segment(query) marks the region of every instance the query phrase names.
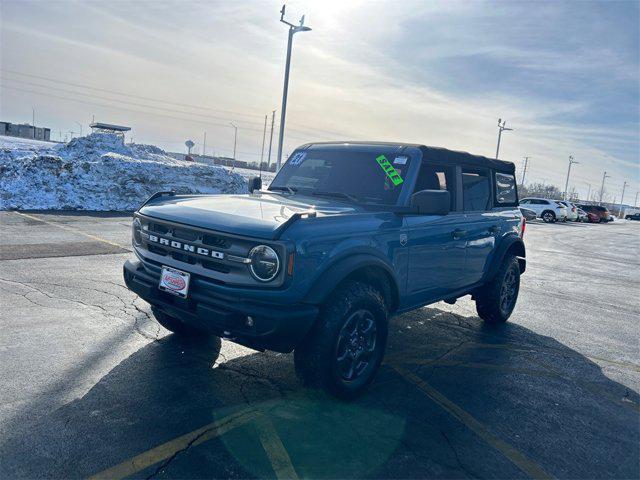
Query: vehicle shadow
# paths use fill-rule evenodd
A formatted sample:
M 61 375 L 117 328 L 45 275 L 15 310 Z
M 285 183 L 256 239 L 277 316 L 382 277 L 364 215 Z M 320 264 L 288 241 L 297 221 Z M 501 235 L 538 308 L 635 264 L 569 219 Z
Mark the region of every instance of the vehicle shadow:
M 413 478 L 524 477 L 522 466 L 491 441 L 493 435 L 557 478 L 638 478 L 638 393 L 608 378 L 596 363 L 553 339 L 512 323 L 495 327 L 486 326 L 476 317 L 464 317 L 439 308 L 425 308 L 393 319 L 387 359 L 371 389 L 355 402 L 340 402 L 320 392 L 303 389 L 295 377 L 291 355 L 257 352 L 228 360 L 220 353 L 220 341 L 213 339 L 190 343 L 171 334 L 136 351 L 99 380 L 85 395 L 41 417 L 31 419 L 29 410 L 21 413 L 22 422 L 0 444 L 0 478 L 79 478 L 95 474 L 208 424 L 241 412 L 251 412 L 252 419 L 203 443 L 192 442 L 146 467 L 131 461 L 127 475 L 145 479 L 156 474 L 170 478 L 267 478 L 296 476 L 312 478 Z M 478 423 L 491 433 L 489 437 L 478 435 Z M 451 414 L 455 406 L 469 416 Z

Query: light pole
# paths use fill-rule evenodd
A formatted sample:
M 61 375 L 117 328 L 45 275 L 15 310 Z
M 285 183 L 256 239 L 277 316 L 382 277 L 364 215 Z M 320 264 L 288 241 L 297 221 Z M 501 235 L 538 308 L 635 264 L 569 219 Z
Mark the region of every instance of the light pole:
M 234 123 L 230 122 L 230 125 L 235 129 L 234 138 L 233 156 L 232 171 L 234 171 L 235 167 L 236 155 L 237 135 L 238 128 Z
M 622 192 L 622 194 L 620 204 L 620 209 L 618 217 L 620 218 L 622 215 L 622 211 L 624 196 L 627 185 L 628 187 L 628 182 L 626 181 L 624 181 Z
M 601 188 L 599 199 L 600 206 L 602 204 L 604 188 L 605 179 L 611 177 L 606 173 L 608 172 L 604 171 Z
M 585 182 L 588 186 L 588 191 L 587 195 L 586 200 L 589 204 L 590 201 L 590 198 L 591 184 L 587 182 Z
M 525 156 L 524 159 L 524 165 L 522 179 L 522 186 L 524 186 L 525 179 L 528 162 L 531 157 L 529 156 Z
M 271 153 L 272 149 L 273 136 L 274 128 L 275 114 L 276 110 L 272 111 L 272 115 L 270 131 L 270 140 L 269 144 L 268 155 L 267 170 L 271 169 L 270 168 Z
M 277 162 L 276 171 L 280 169 L 281 164 L 284 134 L 286 110 L 289 76 L 290 67 L 293 36 L 295 33 L 300 32 L 310 31 L 311 27 L 304 26 L 304 14 L 300 20 L 299 25 L 294 25 L 284 20 L 285 10 L 285 5 L 282 6 L 280 22 L 281 22 L 289 26 L 288 35 L 287 53 L 286 60 L 283 91 L 281 111 L 281 117 L 279 134 Z
M 260 161 L 260 171 L 262 170 L 262 166 L 264 154 L 265 142 L 266 137 L 267 121 L 267 115 L 265 115 L 264 126 L 262 144 L 261 154 Z
M 83 127 L 81 123 L 77 122 L 75 122 L 78 126 L 79 124 L 80 130 L 80 137 L 82 137 Z
M 499 157 L 499 151 L 501 139 L 501 135 L 503 131 L 511 131 L 514 129 L 510 128 L 506 128 L 506 120 L 498 119 L 498 131 L 499 129 L 498 136 L 496 154 L 495 158 L 498 159 Z
M 634 208 L 637 207 L 638 196 L 638 192 L 639 194 L 640 192 L 639 190 L 636 194 L 634 202 Z
M 568 192 L 568 186 L 571 169 L 572 164 L 577 164 L 581 162 L 576 162 L 571 154 L 569 157 L 569 163 L 564 193 L 564 200 L 567 200 Z

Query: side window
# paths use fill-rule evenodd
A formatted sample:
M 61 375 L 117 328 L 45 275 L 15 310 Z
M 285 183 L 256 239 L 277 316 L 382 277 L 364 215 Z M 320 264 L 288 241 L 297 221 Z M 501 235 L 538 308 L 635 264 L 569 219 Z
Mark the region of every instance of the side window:
M 500 205 L 515 205 L 517 200 L 516 189 L 516 181 L 514 175 L 497 172 L 495 173 L 496 187 L 496 202 Z
M 528 205 L 532 202 L 529 200 L 522 200 L 521 199 L 520 204 Z
M 488 170 L 471 168 L 462 166 L 462 173 L 463 199 L 463 206 L 465 211 L 484 211 L 489 209 L 491 194 L 489 172 Z
M 455 212 L 455 167 L 451 166 L 437 165 L 426 163 L 423 160 L 416 182 L 414 189 L 414 193 L 423 190 L 445 190 L 449 191 L 451 200 L 451 210 Z

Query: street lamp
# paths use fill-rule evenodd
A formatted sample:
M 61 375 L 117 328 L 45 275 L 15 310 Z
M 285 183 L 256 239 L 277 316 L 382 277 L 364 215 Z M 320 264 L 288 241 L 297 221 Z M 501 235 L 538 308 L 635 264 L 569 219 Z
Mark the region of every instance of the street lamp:
M 236 154 L 237 137 L 238 127 L 232 122 L 230 122 L 230 125 L 235 129 L 234 138 L 233 157 L 232 170 L 233 172 L 235 168 Z
M 311 27 L 304 26 L 305 15 L 300 18 L 299 25 L 294 25 L 285 20 L 284 19 L 286 5 L 282 5 L 280 22 L 281 22 L 289 26 L 286 62 L 285 69 L 283 93 L 282 100 L 280 125 L 278 147 L 278 152 L 276 170 L 277 172 L 280 168 L 281 164 L 284 134 L 286 110 L 289 76 L 291 57 L 293 35 L 296 33 L 310 31 Z
M 621 218 L 622 214 L 623 203 L 625 191 L 627 186 L 629 185 L 627 181 L 624 181 L 622 192 L 622 194 L 620 204 L 619 218 Z
M 581 162 L 579 162 L 574 160 L 573 156 L 571 154 L 569 157 L 569 164 L 567 176 L 565 185 L 564 196 L 564 200 L 567 200 L 568 192 L 568 186 L 570 173 L 572 164 L 577 164 Z
M 590 203 L 590 198 L 591 184 L 587 182 L 585 182 L 588 186 L 588 191 L 586 199 L 587 203 Z
M 524 165 L 522 179 L 522 186 L 524 186 L 526 173 L 529 160 L 531 159 L 531 156 L 526 156 L 522 158 L 524 159 Z
M 496 154 L 495 158 L 498 159 L 499 155 L 499 151 L 501 138 L 501 135 L 503 131 L 511 131 L 514 129 L 510 128 L 506 128 L 506 120 L 498 119 L 498 129 L 499 129 L 497 145 Z
M 611 177 L 606 173 L 608 172 L 604 171 L 601 188 L 599 201 L 600 205 L 602 204 L 604 188 L 605 179 Z

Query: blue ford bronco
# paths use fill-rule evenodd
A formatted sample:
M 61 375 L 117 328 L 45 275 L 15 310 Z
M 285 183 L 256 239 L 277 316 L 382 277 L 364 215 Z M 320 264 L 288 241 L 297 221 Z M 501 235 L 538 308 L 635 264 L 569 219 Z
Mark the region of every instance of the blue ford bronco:
M 257 176 L 250 179 L 248 195 L 178 195 L 168 191 L 153 195 L 134 215 L 131 235 L 136 259 L 125 262 L 124 277 L 127 286 L 150 304 L 158 323 L 179 335 L 216 335 L 259 350 L 294 351 L 295 370 L 305 386 L 322 387 L 338 397 L 355 397 L 371 382 L 383 359 L 391 316 L 443 300 L 452 303 L 461 296 L 472 295 L 480 318 L 492 324 L 507 321 L 517 301 L 521 274 L 525 271 L 524 220 L 520 213 L 513 163 L 417 144 L 364 142 L 307 144 L 296 149 L 266 190 Z

